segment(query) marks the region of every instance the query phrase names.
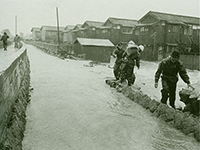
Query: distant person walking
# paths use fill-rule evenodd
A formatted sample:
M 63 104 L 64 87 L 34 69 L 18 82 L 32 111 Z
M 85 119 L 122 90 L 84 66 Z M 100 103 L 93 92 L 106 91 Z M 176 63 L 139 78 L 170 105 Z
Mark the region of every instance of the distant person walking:
M 9 37 L 5 31 L 3 37 L 2 35 L 1 41 L 3 41 L 3 45 L 4 51 L 7 51 L 7 40 Z
M 14 48 L 19 48 L 19 44 L 20 38 L 16 33 L 16 36 L 14 38 L 14 44 L 15 42 Z
M 175 108 L 176 89 L 176 85 L 178 80 L 178 73 L 184 82 L 187 83 L 188 87 L 189 87 L 193 88 L 190 83 L 189 77 L 184 67 L 182 62 L 179 59 L 180 55 L 179 51 L 173 51 L 170 56 L 166 58 L 161 61 L 155 74 L 155 82 L 154 87 L 156 88 L 158 87 L 158 83 L 161 73 L 162 75 L 162 86 L 161 95 L 162 93 L 161 103 L 167 104 L 167 101 L 169 97 L 169 103 L 171 107 Z

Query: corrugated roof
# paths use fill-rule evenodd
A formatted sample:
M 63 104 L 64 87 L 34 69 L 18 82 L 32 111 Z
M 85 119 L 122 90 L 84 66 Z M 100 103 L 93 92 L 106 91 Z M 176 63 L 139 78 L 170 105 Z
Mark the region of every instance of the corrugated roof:
M 179 23 L 194 24 L 200 24 L 200 18 L 196 17 L 188 16 L 179 15 L 175 14 L 171 14 L 158 12 L 151 11 L 149 12 L 143 17 L 139 20 L 145 19 L 143 18 L 148 15 L 150 15 L 159 20 L 164 20 L 170 23 Z
M 138 20 L 127 19 L 119 18 L 113 18 L 112 17 L 108 18 L 108 19 L 104 24 L 109 20 L 114 24 L 119 24 L 123 26 L 132 27 L 137 25 L 138 24 Z
M 90 21 L 86 21 L 82 26 L 82 27 L 86 24 L 88 24 L 88 26 L 92 26 L 97 27 L 97 28 L 102 26 L 104 23 L 104 22 Z
M 96 39 L 82 38 L 77 38 L 76 42 L 77 40 L 81 45 L 88 46 L 109 46 L 113 47 L 114 46 L 112 42 L 110 40 L 106 39 Z

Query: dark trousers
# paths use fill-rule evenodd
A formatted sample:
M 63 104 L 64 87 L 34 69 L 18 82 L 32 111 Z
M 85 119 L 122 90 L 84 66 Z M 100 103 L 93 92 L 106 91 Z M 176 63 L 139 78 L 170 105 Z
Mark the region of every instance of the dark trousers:
M 117 64 L 116 62 L 114 66 L 114 72 L 113 70 L 115 78 L 118 80 L 120 77 L 120 63 Z
M 161 102 L 165 104 L 166 104 L 169 97 L 169 102 L 171 107 L 175 108 L 175 104 L 176 92 L 176 82 L 174 83 L 175 82 L 170 82 L 170 81 L 166 79 L 162 79 L 162 91 L 161 89 L 162 97 Z
M 126 63 L 126 64 L 123 70 L 123 74 L 124 80 L 127 79 L 129 87 L 130 86 L 133 84 L 134 84 L 136 77 L 134 73 L 134 65 L 129 63 Z
M 14 48 L 18 48 L 18 42 L 15 42 Z
M 5 50 L 7 50 L 7 42 L 3 42 L 4 51 Z

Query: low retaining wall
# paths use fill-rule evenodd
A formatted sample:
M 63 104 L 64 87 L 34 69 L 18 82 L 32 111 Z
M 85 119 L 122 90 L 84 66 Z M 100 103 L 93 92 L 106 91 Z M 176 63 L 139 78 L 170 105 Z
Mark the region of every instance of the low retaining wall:
M 0 149 L 2 150 L 6 149 L 7 150 L 11 149 L 20 150 L 22 149 L 22 139 L 23 141 L 26 120 L 25 119 L 26 115 L 25 114 L 27 104 L 29 101 L 29 97 L 30 75 L 30 65 L 26 49 L 24 49 L 20 55 L 15 57 L 16 58 L 8 68 L 0 74 Z
M 152 100 L 148 95 L 144 94 L 138 89 L 133 86 L 132 87 L 126 86 L 121 86 L 117 83 L 112 80 L 106 80 L 106 83 L 112 87 L 116 87 L 117 91 L 122 92 L 125 96 L 129 98 L 135 102 L 139 104 L 150 111 L 154 116 L 158 117 L 166 122 L 170 125 L 176 128 L 181 131 L 187 135 L 193 136 L 196 140 L 200 142 L 200 122 L 199 118 L 189 113 L 182 112 L 169 107 L 165 104 L 157 102 L 156 100 Z
M 42 50 L 49 54 L 57 56 L 59 53 L 59 45 L 58 44 L 54 44 L 42 42 L 30 41 L 26 41 L 26 43 L 34 46 L 37 47 Z

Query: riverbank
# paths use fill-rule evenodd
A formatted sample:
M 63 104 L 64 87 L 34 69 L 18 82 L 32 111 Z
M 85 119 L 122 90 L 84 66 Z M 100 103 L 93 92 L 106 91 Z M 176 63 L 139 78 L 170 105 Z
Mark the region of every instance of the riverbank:
M 25 46 L 20 49 L 14 49 L 11 45 L 6 52 L 1 49 L 0 56 L 0 93 L 0 149 L 5 150 L 9 149 L 20 150 L 22 149 L 22 142 L 24 135 L 26 120 L 26 108 L 29 101 L 29 97 L 30 75 L 30 67 L 29 60 L 27 54 L 27 50 Z
M 200 142 L 200 121 L 198 117 L 191 114 L 187 112 L 178 111 L 172 108 L 171 108 L 164 104 L 160 103 L 153 99 L 152 99 L 147 95 L 142 92 L 139 87 L 133 86 L 121 85 L 121 84 L 115 81 L 111 80 L 106 80 L 106 83 L 110 86 L 114 88 L 116 88 L 117 91 L 121 92 L 127 97 L 144 107 L 144 108 L 148 110 L 155 116 L 166 122 L 171 126 L 172 126 L 181 131 L 185 134 L 193 137 L 198 141 Z

